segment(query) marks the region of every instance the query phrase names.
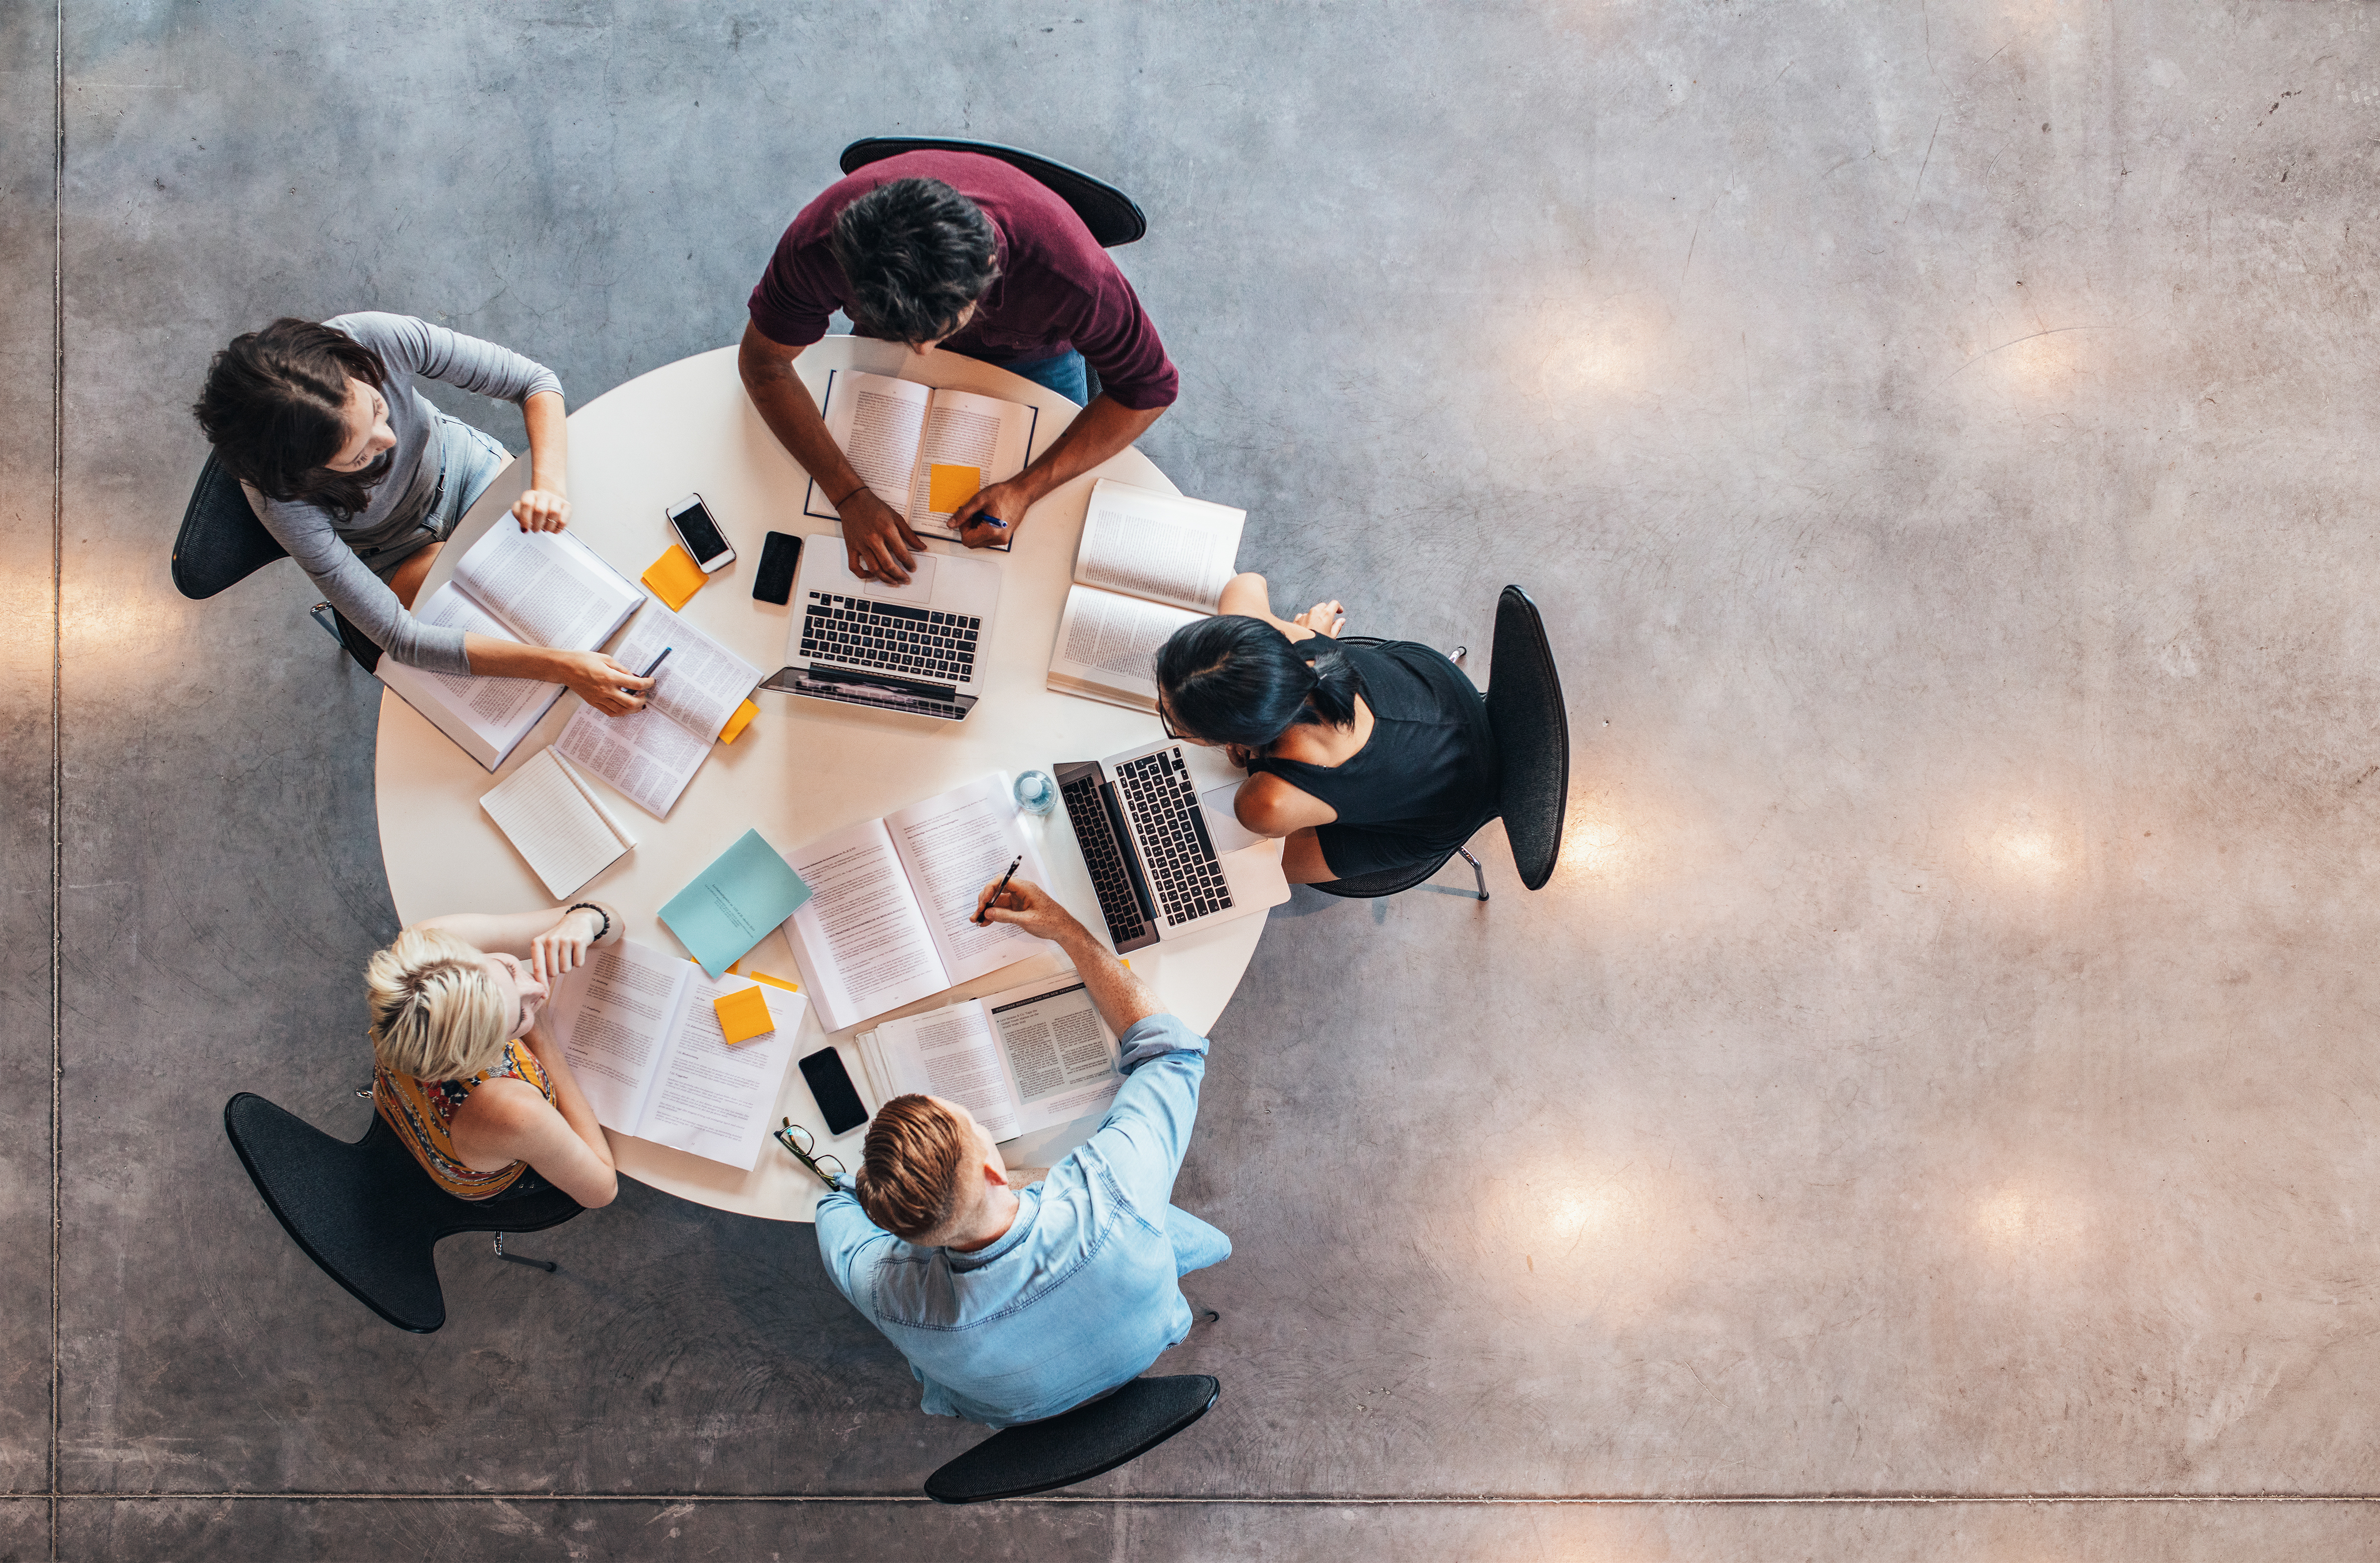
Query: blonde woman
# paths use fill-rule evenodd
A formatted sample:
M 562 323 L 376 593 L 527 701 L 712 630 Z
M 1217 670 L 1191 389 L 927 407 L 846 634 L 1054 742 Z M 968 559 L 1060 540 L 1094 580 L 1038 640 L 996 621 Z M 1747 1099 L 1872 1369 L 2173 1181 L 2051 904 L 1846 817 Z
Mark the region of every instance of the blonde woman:
M 608 1205 L 617 1194 L 617 1178 L 608 1142 L 559 1048 L 538 1024 L 552 981 L 585 962 L 589 949 L 621 938 L 618 913 L 601 903 L 581 902 L 566 908 L 509 915 L 456 914 L 414 925 L 371 959 L 367 973 L 376 1109 L 439 1185 L 464 1200 L 489 1200 L 549 1185 L 590 1208 Z

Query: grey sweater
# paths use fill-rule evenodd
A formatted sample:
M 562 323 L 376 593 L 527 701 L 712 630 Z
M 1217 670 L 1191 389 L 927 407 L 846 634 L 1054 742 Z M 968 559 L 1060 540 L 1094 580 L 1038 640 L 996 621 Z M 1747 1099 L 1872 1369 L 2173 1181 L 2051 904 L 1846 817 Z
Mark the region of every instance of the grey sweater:
M 311 503 L 263 500 L 257 512 L 265 527 L 308 574 L 323 597 L 386 654 L 404 663 L 441 673 L 469 674 L 463 630 L 421 624 L 358 554 L 359 550 L 390 546 L 422 525 L 441 468 L 438 412 L 414 385 L 422 377 L 520 405 L 537 392 L 563 392 L 552 370 L 511 350 L 409 316 L 361 311 L 325 321 L 378 354 L 385 369 L 389 424 L 396 439 L 387 471 L 362 512 L 341 521 Z

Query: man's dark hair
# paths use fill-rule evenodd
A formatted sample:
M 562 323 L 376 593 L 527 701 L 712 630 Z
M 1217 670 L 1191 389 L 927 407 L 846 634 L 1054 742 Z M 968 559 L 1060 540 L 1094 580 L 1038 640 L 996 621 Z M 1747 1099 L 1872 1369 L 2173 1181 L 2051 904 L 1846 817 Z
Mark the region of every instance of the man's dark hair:
M 888 339 L 915 344 L 941 339 L 998 275 L 994 229 L 979 207 L 944 182 L 926 178 L 905 178 L 884 184 L 855 200 L 838 214 L 831 237 L 831 250 L 853 289 L 852 308 L 856 322 Z

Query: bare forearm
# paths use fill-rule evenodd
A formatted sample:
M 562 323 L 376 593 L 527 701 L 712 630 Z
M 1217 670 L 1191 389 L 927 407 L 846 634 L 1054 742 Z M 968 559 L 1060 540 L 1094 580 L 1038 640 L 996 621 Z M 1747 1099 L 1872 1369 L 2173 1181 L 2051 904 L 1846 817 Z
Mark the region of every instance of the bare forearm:
M 1053 937 L 1073 961 L 1108 1028 L 1119 1036 L 1138 1021 L 1165 1012 L 1166 1007 L 1154 992 L 1077 921 Z
M 540 1029 L 530 1037 L 530 1044 L 554 1089 L 553 1104 L 573 1131 L 608 1169 L 617 1167 L 603 1130 L 560 1048 Z
M 563 652 L 473 632 L 466 632 L 465 650 L 472 676 L 529 679 L 544 682 L 566 682 L 566 667 Z
M 522 408 L 529 449 L 530 474 L 528 487 L 556 494 L 566 494 L 567 442 L 566 411 L 564 397 L 552 392 L 540 392 L 528 397 Z
M 555 927 L 567 909 L 557 906 L 512 914 L 457 913 L 429 919 L 422 926 L 454 933 L 482 951 L 527 956 L 533 939 Z M 609 927 L 594 943 L 605 946 L 621 939 L 624 927 L 619 912 L 609 904 L 586 898 L 583 903 L 598 906 L 609 921 Z
M 1127 447 L 1158 420 L 1165 409 L 1134 410 L 1102 394 L 1093 399 L 1043 454 L 1018 479 L 1029 486 L 1036 499 L 1089 470 Z
M 791 356 L 782 357 L 765 345 L 757 347 L 748 333 L 739 354 L 738 369 L 748 396 L 773 435 L 809 476 L 818 480 L 830 501 L 845 497 L 861 485 L 858 475 L 828 432 L 818 406 L 795 370 Z

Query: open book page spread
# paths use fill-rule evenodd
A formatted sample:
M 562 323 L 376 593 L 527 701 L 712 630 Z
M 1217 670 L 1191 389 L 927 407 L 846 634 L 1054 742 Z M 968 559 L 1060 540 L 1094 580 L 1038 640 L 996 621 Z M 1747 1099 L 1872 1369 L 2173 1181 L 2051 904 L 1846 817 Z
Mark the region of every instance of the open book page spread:
M 1043 953 L 1050 948 L 1046 941 L 1003 923 L 973 921 L 983 887 L 999 879 L 1017 855 L 1025 858 L 1017 872 L 1033 882 L 1047 882 L 1048 873 L 1019 824 L 1007 776 L 996 773 L 892 814 L 885 819 L 917 902 L 933 934 L 949 986 Z
M 938 992 L 950 986 L 927 922 L 908 882 L 883 820 L 871 820 L 830 835 L 786 855 L 813 895 L 785 924 L 787 939 L 826 1027 L 832 1031 Z
M 565 533 L 525 532 L 509 520 L 500 520 L 461 560 L 455 576 L 473 597 L 517 627 L 508 636 L 562 649 L 589 650 L 601 645 L 642 597 L 589 549 Z
M 391 663 L 388 673 L 403 672 L 443 691 L 458 709 L 491 735 L 508 733 L 516 726 L 533 725 L 535 718 L 522 725 L 520 718 L 532 712 L 541 716 L 562 686 L 535 680 L 480 677 L 430 672 Z M 459 592 L 451 582 L 438 589 L 415 616 L 424 624 L 459 629 L 507 641 L 516 638 L 511 631 Z
M 1103 479 L 1095 483 L 1077 554 L 1075 578 L 1084 583 L 1210 614 L 1218 608 L 1221 590 L 1232 579 L 1246 512 L 1208 502 L 1160 493 Z
M 803 995 L 733 975 L 715 981 L 698 972 L 693 977 L 670 1041 L 667 1060 L 655 1080 L 635 1135 L 747 1170 L 767 1146 L 771 1111 L 796 1050 L 807 1002 Z M 735 1046 L 725 1042 L 713 1002 L 723 994 L 747 987 L 759 989 L 776 1024 L 772 1032 Z
M 1126 597 L 1093 587 L 1071 586 L 1060 623 L 1050 672 L 1050 686 L 1145 709 L 1155 709 L 1158 692 L 1154 675 L 1155 654 L 1176 630 L 1207 615 L 1135 597 Z
M 951 514 L 981 488 L 1011 479 L 1023 467 L 1035 410 L 1003 400 L 946 388 L 935 392 L 921 440 L 905 511 L 913 528 L 955 537 Z
M 1066 1121 L 1104 1109 L 1119 1089 L 1122 1078 L 1115 1071 L 1119 1048 L 1103 1024 L 1086 986 L 1076 983 L 1050 990 L 1024 989 L 983 1000 L 1002 1039 L 1020 1106 L 1031 1120 L 1025 1127 Z
M 904 1029 L 910 1029 L 925 1091 L 964 1104 L 995 1141 L 1012 1138 L 1023 1132 L 989 1017 L 982 1003 L 972 1001 L 902 1022 Z M 895 1079 L 902 1077 L 901 1065 L 894 1063 Z
M 669 1031 L 687 988 L 700 974 L 693 964 L 628 940 L 591 951 L 588 962 L 556 984 L 548 1022 L 600 1122 L 632 1134 Z
M 905 512 L 932 392 L 924 385 L 853 370 L 835 370 L 832 376 L 827 414 L 828 429 L 866 486 L 892 508 Z M 832 511 L 822 493 L 816 497 Z
M 666 648 L 671 654 L 655 673 L 656 683 L 647 695 L 648 707 L 706 742 L 716 739 L 731 716 L 759 682 L 762 671 L 656 602 L 645 609 L 612 655 L 613 660 L 640 673 Z
M 571 894 L 626 853 L 633 843 L 550 747 L 532 757 L 512 776 L 481 797 L 482 807 L 558 900 Z
M 665 818 L 710 751 L 711 739 L 693 736 L 653 707 L 612 719 L 583 704 L 573 715 L 553 746 L 563 757 L 606 782 L 657 818 Z

